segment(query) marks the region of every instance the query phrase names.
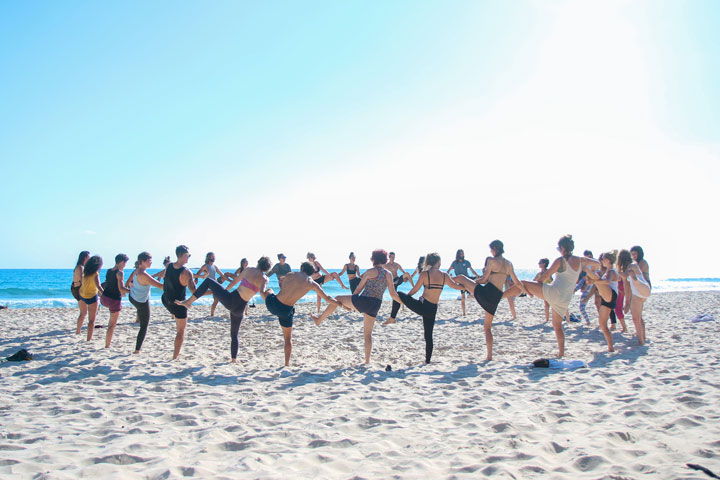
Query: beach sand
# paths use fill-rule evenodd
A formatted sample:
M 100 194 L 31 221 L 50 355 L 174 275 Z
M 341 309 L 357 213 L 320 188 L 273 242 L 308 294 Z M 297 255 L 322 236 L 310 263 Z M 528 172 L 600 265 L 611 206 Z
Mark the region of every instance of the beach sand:
M 501 304 L 494 326 L 495 360 L 486 364 L 481 312 L 475 300 L 468 300 L 468 316 L 461 317 L 460 301 L 441 301 L 436 328 L 433 362 L 425 366 L 421 319 L 405 309 L 396 325 L 375 328 L 372 365 L 363 367 L 362 316 L 340 311 L 318 328 L 308 319 L 315 303 L 297 306 L 292 366 L 284 369 L 281 329 L 262 304 L 252 310 L 241 326 L 239 364 L 229 364 L 229 320 L 209 316 L 209 306 L 193 307 L 180 361 L 171 362 L 175 325 L 162 307 L 153 307 L 151 323 L 141 355 L 132 355 L 137 329 L 134 308 L 123 309 L 111 349 L 104 349 L 105 329 L 97 329 L 91 343 L 75 333 L 76 309 L 3 310 L 0 314 L 0 355 L 5 357 L 24 347 L 36 356 L 32 362 L 0 364 L 0 477 L 35 478 L 327 478 L 630 478 L 709 478 L 684 466 L 688 463 L 700 464 L 720 474 L 719 322 L 691 323 L 687 319 L 700 312 L 720 312 L 720 293 L 694 292 L 654 294 L 645 305 L 648 346 L 638 347 L 630 318 L 628 334 L 613 333 L 617 352 L 609 354 L 600 330 L 580 324 L 568 324 L 566 358 L 585 360 L 590 367 L 576 370 L 528 369 L 530 361 L 557 353 L 556 341 L 550 325 L 545 323 L 542 300 L 517 298 L 518 320 L 511 322 L 506 301 Z M 101 308 L 97 323 L 106 325 L 109 311 Z M 389 313 L 389 303 L 380 310 L 384 320 Z M 570 309 L 577 313 L 577 296 Z

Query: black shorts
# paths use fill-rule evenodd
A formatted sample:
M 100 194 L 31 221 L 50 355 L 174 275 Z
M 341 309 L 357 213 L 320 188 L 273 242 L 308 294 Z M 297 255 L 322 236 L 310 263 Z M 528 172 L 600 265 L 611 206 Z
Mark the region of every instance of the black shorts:
M 352 305 L 356 308 L 358 312 L 368 315 L 372 317 L 377 317 L 378 312 L 382 304 L 382 300 L 377 298 L 364 295 L 355 294 L 357 295 L 352 295 Z
M 321 275 L 321 276 L 314 280 L 314 281 L 320 285 L 323 285 L 325 281 L 326 277 L 326 275 Z
M 175 304 L 173 299 L 169 299 L 163 295 L 161 298 L 163 304 L 168 311 L 176 318 L 182 319 L 187 318 L 187 308 L 183 306 Z
M 293 306 L 289 306 L 284 304 L 278 300 L 276 295 L 272 294 L 268 294 L 265 300 L 266 307 L 272 314 L 277 316 L 281 325 L 286 328 L 290 328 L 293 326 L 295 309 Z
M 80 286 L 78 286 L 76 287 L 71 285 L 71 289 L 70 290 L 73 297 L 74 298 L 78 301 L 81 301 L 81 298 L 79 294 Z
M 403 276 L 398 276 L 393 279 L 393 284 L 395 288 L 395 289 L 404 282 L 404 280 Z
M 361 278 L 360 277 L 356 277 L 354 278 L 349 280 L 350 288 L 351 289 L 351 293 L 354 293 L 355 290 L 360 283 L 361 282 Z
M 618 293 L 614 290 L 612 290 L 612 297 L 610 301 L 611 302 L 605 302 L 607 301 L 601 299 L 601 306 L 603 306 L 609 308 L 612 312 L 616 308 Z
M 474 297 L 482 308 L 488 313 L 492 315 L 495 315 L 498 306 L 502 298 L 503 292 L 490 283 L 482 285 L 477 285 L 473 293 Z

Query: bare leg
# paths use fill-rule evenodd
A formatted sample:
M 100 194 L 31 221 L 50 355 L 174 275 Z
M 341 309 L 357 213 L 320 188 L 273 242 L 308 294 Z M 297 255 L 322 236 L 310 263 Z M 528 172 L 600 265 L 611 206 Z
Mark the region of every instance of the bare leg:
M 177 330 L 174 345 L 174 349 L 173 360 L 176 360 L 179 356 L 180 352 L 184 339 L 185 331 L 187 323 L 187 318 L 180 319 L 176 318 L 176 326 Z
M 515 297 L 513 296 L 509 296 L 511 297 L 507 297 L 508 302 L 512 318 L 512 320 L 516 320 L 515 301 Z
M 219 300 L 218 299 L 214 297 L 214 299 L 213 303 L 211 307 L 211 317 L 214 317 L 216 308 L 219 302 Z
M 321 298 L 318 294 L 317 299 L 317 312 L 320 313 L 321 309 Z
M 486 360 L 491 362 L 492 358 L 493 342 L 493 337 L 491 329 L 494 316 L 486 311 L 485 313 L 485 318 L 484 331 L 485 335 L 487 352 L 487 356 Z
M 97 316 L 98 302 L 88 305 L 88 326 L 87 341 L 91 340 L 94 332 L 96 316 Z
M 120 312 L 111 312 L 109 321 L 106 333 L 106 343 L 105 348 L 109 348 L 110 346 L 115 327 L 117 323 Z
M 330 278 L 337 281 L 341 286 L 344 289 L 349 289 L 349 287 L 346 287 L 342 281 L 340 276 L 335 272 L 333 272 L 330 274 Z
M 365 364 L 370 364 L 370 357 L 372 349 L 372 333 L 376 318 L 368 315 L 364 313 L 364 323 L 363 327 L 364 333 Z
M 565 336 L 562 327 L 562 323 L 563 319 L 554 309 L 552 312 L 552 323 L 555 334 L 557 339 L 559 352 L 558 357 L 564 357 Z
M 320 316 L 310 315 L 311 318 L 315 323 L 318 326 L 333 313 L 336 309 L 338 305 L 334 303 L 329 303 L 326 308 Z
M 473 294 L 477 284 L 476 282 L 464 275 L 458 275 L 452 279 L 457 283 L 463 286 L 468 292 L 471 296 Z
M 601 306 L 599 313 L 599 325 L 605 337 L 608 347 L 608 352 L 614 352 L 612 336 L 608 327 L 608 322 L 610 311 L 609 307 Z
M 522 281 L 523 285 L 528 293 L 532 296 L 539 298 L 544 299 L 542 287 L 543 284 L 536 282 Z M 518 295 L 521 291 L 517 285 L 513 285 L 510 289 L 506 290 L 503 295 L 503 298 L 514 297 Z
M 85 302 L 81 301 L 78 301 L 78 304 L 80 312 L 77 322 L 77 325 L 76 334 L 80 334 L 81 332 L 81 328 L 88 311 L 88 306 Z
M 642 312 L 645 300 L 634 295 L 631 300 L 631 313 L 633 321 L 635 327 L 639 345 L 645 345 L 645 328 L 644 321 L 642 317 Z
M 292 327 L 281 327 L 283 332 L 284 344 L 285 366 L 289 366 L 292 350 Z
M 548 302 L 546 301 L 544 302 L 545 312 L 545 322 L 548 322 L 550 318 L 550 306 Z
M 461 291 L 461 298 L 462 312 L 463 318 L 466 314 L 466 310 L 465 295 L 465 290 Z

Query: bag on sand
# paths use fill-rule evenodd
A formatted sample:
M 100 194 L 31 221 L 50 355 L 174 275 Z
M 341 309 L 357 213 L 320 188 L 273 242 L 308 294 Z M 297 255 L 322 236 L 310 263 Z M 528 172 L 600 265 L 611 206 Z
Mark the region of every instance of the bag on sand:
M 33 359 L 33 357 L 26 349 L 22 349 L 20 350 L 14 354 L 6 358 L 4 361 L 29 361 Z
M 567 369 L 572 369 L 586 367 L 588 366 L 583 361 L 579 360 L 559 360 L 543 358 L 534 361 L 531 365 L 535 368 Z

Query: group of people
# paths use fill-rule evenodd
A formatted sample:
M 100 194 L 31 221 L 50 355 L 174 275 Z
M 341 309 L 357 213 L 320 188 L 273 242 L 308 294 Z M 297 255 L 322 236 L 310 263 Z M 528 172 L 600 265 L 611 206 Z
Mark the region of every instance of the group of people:
M 422 257 L 412 275 L 395 262 L 395 253 L 379 249 L 372 252 L 370 259 L 373 266 L 362 274 L 352 251 L 340 273 L 328 272 L 311 251 L 296 273 L 287 263 L 285 255 L 279 254 L 275 266 L 265 255 L 251 268 L 245 258 L 234 273 L 223 273 L 215 264 L 215 254 L 207 253 L 204 265 L 194 274 L 186 267 L 191 255 L 187 246 L 181 245 L 176 248 L 176 261 L 165 258 L 164 269 L 153 275 L 146 273 L 152 264 L 152 256 L 145 251 L 139 254 L 133 271 L 125 282 L 123 271 L 129 259 L 126 254 L 117 254 L 113 267 L 107 271 L 104 283 L 98 277 L 103 263 L 101 256 L 92 256 L 86 251 L 81 252 L 73 275 L 72 294 L 78 300 L 79 312 L 76 334 L 80 334 L 86 315 L 88 319 L 87 341 L 92 339 L 99 303 L 110 310 L 105 346 L 109 348 L 120 311 L 122 296 L 127 294 L 136 311 L 140 325 L 134 353 L 140 353 L 150 320 L 150 291 L 153 286 L 162 290 L 162 303 L 175 320 L 176 326 L 173 359 L 177 359 L 182 349 L 189 309 L 196 300 L 209 293 L 214 297 L 211 314 L 219 302 L 230 311 L 231 361 L 237 362 L 239 328 L 251 299 L 258 294 L 262 297 L 269 312 L 278 318 L 284 338 L 285 366 L 289 365 L 292 351 L 292 332 L 296 303 L 312 290 L 318 297 L 318 315 L 310 315 L 318 327 L 339 307 L 363 314 L 365 363 L 369 363 L 372 349 L 372 333 L 386 290 L 393 301 L 390 317 L 385 324 L 395 323 L 401 304 L 422 317 L 425 346 L 425 361 L 430 363 L 434 347 L 433 334 L 440 296 L 445 286 L 460 291 L 465 315 L 465 292 L 471 293 L 485 312 L 484 330 L 487 348 L 487 361 L 492 360 L 493 345 L 492 322 L 502 298 L 511 299 L 521 294 L 542 298 L 552 313 L 552 325 L 557 338 L 559 355 L 564 356 L 565 342 L 562 322 L 581 276 L 583 293 L 591 287 L 599 299 L 599 323 L 612 352 L 613 346 L 607 323 L 611 311 L 616 311 L 620 285 L 624 285 L 624 313 L 631 312 L 639 344 L 645 343 L 645 329 L 642 314 L 643 303 L 650 294 L 649 271 L 640 248 L 604 253 L 598 261 L 590 255 L 573 256 L 574 242 L 569 234 L 558 240 L 559 257 L 550 264 L 546 259 L 535 281 L 522 281 L 517 278 L 512 263 L 504 257 L 504 243 L 497 239 L 489 244 L 490 254 L 480 275 L 472 268 L 461 249 L 446 273 L 441 270 L 441 257 L 435 252 Z M 322 289 L 325 283 L 336 280 L 342 288 L 348 289 L 340 276 L 347 274 L 351 294 L 331 297 Z M 275 274 L 280 287 L 277 293 L 268 287 L 269 277 Z M 405 280 L 412 285 L 408 293 L 396 291 Z M 321 301 L 328 305 L 321 314 Z M 419 299 L 413 296 L 422 289 Z

